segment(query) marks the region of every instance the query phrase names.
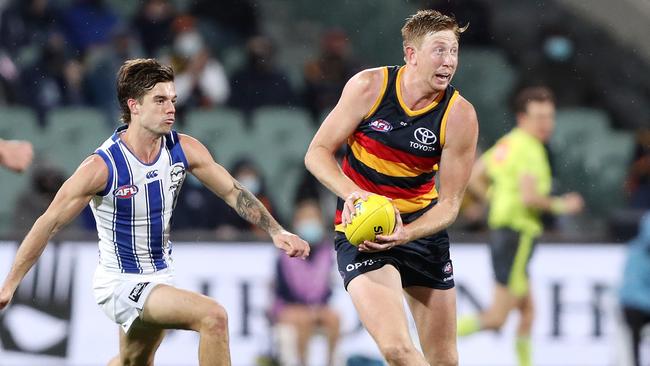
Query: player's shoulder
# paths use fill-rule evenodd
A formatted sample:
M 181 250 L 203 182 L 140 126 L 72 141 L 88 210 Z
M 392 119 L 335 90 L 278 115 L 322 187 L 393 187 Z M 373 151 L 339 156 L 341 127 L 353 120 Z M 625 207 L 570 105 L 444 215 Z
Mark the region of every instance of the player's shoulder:
M 459 93 L 458 94 L 454 103 L 451 107 L 451 112 L 450 118 L 454 117 L 459 118 L 465 120 L 477 120 L 477 114 L 475 109 L 471 102 L 464 97 Z
M 368 92 L 379 91 L 383 86 L 386 81 L 387 75 L 387 67 L 378 67 L 365 69 L 360 71 L 356 74 L 348 81 L 348 85 L 349 85 L 358 91 L 364 92 Z

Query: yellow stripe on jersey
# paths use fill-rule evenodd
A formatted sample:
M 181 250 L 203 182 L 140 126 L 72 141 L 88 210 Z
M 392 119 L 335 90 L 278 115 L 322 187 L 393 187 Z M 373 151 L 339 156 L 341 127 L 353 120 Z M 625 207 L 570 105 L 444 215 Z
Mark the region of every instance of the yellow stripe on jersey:
M 388 80 L 388 70 L 387 66 L 382 68 L 383 74 L 383 80 L 382 87 L 380 93 L 371 109 L 370 110 L 364 117 L 365 120 L 374 114 L 378 108 L 387 88 Z
M 408 199 L 393 199 L 392 202 L 398 210 L 402 213 L 410 213 L 415 212 L 426 207 L 432 203 L 430 202 L 438 197 L 438 193 L 436 187 L 433 187 L 432 190 L 425 194 L 420 196 Z
M 424 173 L 429 173 L 433 170 L 424 171 L 410 166 L 406 164 L 385 160 L 378 157 L 369 152 L 365 149 L 357 142 L 354 140 L 350 147 L 355 158 L 367 166 L 382 174 L 394 177 L 414 177 Z
M 450 99 L 442 118 L 440 130 L 440 143 L 441 147 L 444 147 L 445 143 L 446 132 L 446 128 L 449 112 L 452 106 L 456 100 L 459 95 L 459 91 L 454 91 L 454 93 Z
M 429 111 L 435 107 L 444 96 L 445 92 L 440 92 L 434 101 L 427 106 L 423 108 L 413 111 L 405 104 L 402 98 L 401 87 L 401 77 L 403 72 L 407 66 L 402 66 L 398 71 L 396 79 L 396 93 L 398 101 L 400 105 L 407 115 L 411 117 L 423 114 Z

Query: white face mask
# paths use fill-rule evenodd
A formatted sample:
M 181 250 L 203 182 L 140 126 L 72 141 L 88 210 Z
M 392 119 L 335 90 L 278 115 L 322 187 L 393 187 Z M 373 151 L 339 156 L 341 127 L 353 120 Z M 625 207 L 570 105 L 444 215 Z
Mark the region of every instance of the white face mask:
M 253 194 L 256 195 L 260 193 L 261 187 L 261 183 L 259 179 L 257 177 L 249 175 L 247 175 L 237 179 L 243 186 Z
M 174 42 L 174 48 L 177 53 L 182 56 L 188 58 L 193 56 L 197 54 L 203 47 L 203 42 L 201 36 L 198 32 L 194 31 L 189 31 L 181 33 L 177 36 Z
M 306 241 L 311 244 L 318 244 L 322 241 L 324 233 L 323 226 L 319 220 L 313 219 L 307 219 L 309 220 L 304 220 L 296 224 L 295 231 L 296 229 L 296 234 Z

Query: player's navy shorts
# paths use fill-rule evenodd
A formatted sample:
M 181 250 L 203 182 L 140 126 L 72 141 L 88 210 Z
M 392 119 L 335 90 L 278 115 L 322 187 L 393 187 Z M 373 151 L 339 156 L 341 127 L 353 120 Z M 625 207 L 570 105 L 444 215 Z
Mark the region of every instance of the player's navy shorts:
M 528 266 L 534 250 L 536 241 L 534 236 L 507 228 L 491 229 L 490 238 L 490 247 L 493 271 L 497 282 L 509 288 L 511 292 L 517 296 L 525 295 L 528 291 Z
M 442 231 L 433 235 L 394 247 L 386 251 L 372 253 L 360 252 L 357 247 L 349 243 L 344 234 L 336 231 L 335 240 L 335 247 L 337 254 L 338 269 L 343 279 L 346 290 L 350 281 L 361 274 L 378 269 L 386 265 L 393 265 L 400 273 L 403 288 L 411 286 L 419 286 L 437 289 L 449 289 L 454 287 L 453 267 L 449 251 L 449 238 L 446 231 Z

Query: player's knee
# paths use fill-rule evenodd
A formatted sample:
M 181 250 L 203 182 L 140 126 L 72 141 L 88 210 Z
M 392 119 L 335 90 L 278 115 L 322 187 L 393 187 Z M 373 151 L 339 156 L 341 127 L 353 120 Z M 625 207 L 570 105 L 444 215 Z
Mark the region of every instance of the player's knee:
M 226 311 L 221 305 L 214 303 L 209 309 L 202 317 L 200 323 L 200 327 L 199 331 L 202 333 L 208 333 L 214 335 L 226 335 L 228 332 L 228 319 Z
M 381 353 L 386 360 L 390 365 L 408 365 L 411 360 L 415 357 L 417 351 L 413 345 L 406 342 L 401 343 L 397 342 L 396 343 L 384 344 L 379 345 Z
M 508 316 L 508 312 L 494 312 L 489 314 L 488 314 L 482 318 L 481 323 L 481 329 L 499 331 L 506 321 Z

